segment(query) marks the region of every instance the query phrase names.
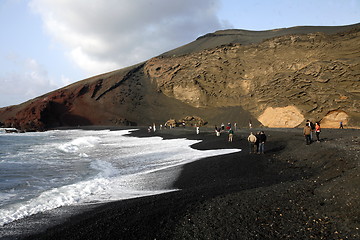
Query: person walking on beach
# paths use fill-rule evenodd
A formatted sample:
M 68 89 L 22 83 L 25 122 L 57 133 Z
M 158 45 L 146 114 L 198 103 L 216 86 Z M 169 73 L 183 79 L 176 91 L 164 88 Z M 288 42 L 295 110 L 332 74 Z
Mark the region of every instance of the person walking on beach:
M 218 129 L 218 128 L 215 124 L 215 130 L 216 136 L 220 136 L 220 129 Z
M 260 133 L 261 132 L 257 132 L 255 135 L 256 139 L 254 146 L 255 153 L 258 153 L 259 147 Z
M 313 139 L 313 133 L 315 129 L 315 125 L 309 120 L 308 121 L 307 119 L 306 124 L 308 124 L 311 130 L 310 133 L 310 140 L 312 143 Z
M 309 124 L 306 124 L 303 130 L 303 133 L 305 137 L 306 143 L 306 145 L 309 145 L 311 142 L 311 136 L 310 138 L 311 130 L 311 126 L 310 128 Z
M 320 138 L 319 137 L 321 130 L 321 128 L 319 122 L 316 122 L 315 125 L 315 129 L 317 140 L 317 142 L 320 142 Z
M 259 137 L 259 154 L 264 154 L 265 144 L 266 140 L 266 136 L 264 132 L 265 131 L 261 131 Z
M 340 123 L 339 129 L 344 129 L 342 120 Z
M 230 127 L 229 132 L 229 134 L 228 141 L 231 142 L 233 141 L 233 136 L 234 132 Z
M 249 152 L 250 154 L 258 152 L 256 150 L 255 142 L 256 144 L 257 139 L 255 135 L 251 132 L 249 136 L 248 135 L 249 149 L 250 147 Z
M 199 134 L 200 133 L 200 129 L 197 125 L 196 127 L 196 134 Z
M 315 141 L 314 140 L 314 136 L 313 135 L 315 134 L 313 134 L 315 131 L 315 124 L 310 121 L 309 125 L 310 123 L 309 127 L 310 125 L 311 130 L 310 139 L 311 137 L 311 142 Z

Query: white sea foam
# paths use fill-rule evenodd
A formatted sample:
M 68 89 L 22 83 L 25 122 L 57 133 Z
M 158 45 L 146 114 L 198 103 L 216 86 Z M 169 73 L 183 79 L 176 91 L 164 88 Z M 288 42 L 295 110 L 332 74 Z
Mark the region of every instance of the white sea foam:
M 159 179 L 157 174 L 154 182 L 154 173 L 158 171 L 197 160 L 202 158 L 241 151 L 240 149 L 229 149 L 201 151 L 190 148 L 192 144 L 200 142 L 196 140 L 176 139 L 164 140 L 159 137 L 140 138 L 126 137 L 130 130 L 118 131 L 93 131 L 72 130 L 68 131 L 51 131 L 43 133 L 31 133 L 23 135 L 24 142 L 29 142 L 21 145 L 22 150 L 18 152 L 11 148 L 9 154 L 3 157 L 0 154 L 0 164 L 7 164 L 6 173 L 16 169 L 22 177 L 18 179 L 23 182 L 25 177 L 29 185 L 21 185 L 21 189 L 15 188 L 10 184 L 3 187 L 0 192 L 5 191 L 0 196 L 0 200 L 6 200 L 6 205 L 0 204 L 0 225 L 34 214 L 63 206 L 125 199 L 177 190 L 155 185 L 159 182 L 170 179 Z M 4 174 L 5 178 L 15 177 Z M 24 165 L 24 171 L 19 169 Z M 19 141 L 14 139 L 14 144 Z M 13 153 L 18 155 L 11 157 Z M 175 172 L 171 175 L 179 174 Z
M 88 136 L 86 137 L 80 137 L 73 140 L 71 142 L 60 145 L 58 148 L 63 151 L 69 153 L 75 152 L 79 152 L 79 150 L 82 150 L 94 147 L 100 142 L 100 137 Z
M 99 171 L 100 172 L 98 175 L 98 176 L 103 177 L 110 177 L 118 175 L 119 173 L 118 169 L 117 169 L 110 163 L 105 161 L 99 160 L 95 160 L 90 164 L 92 168 L 93 168 Z
M 142 185 L 137 180 L 136 175 L 120 176 L 115 177 L 118 171 L 110 166 L 112 165 L 102 161 L 100 161 L 94 164 L 94 168 L 101 168 L 101 172 L 93 179 L 79 182 L 73 184 L 51 189 L 42 193 L 37 197 L 24 202 L 17 203 L 0 210 L 0 226 L 18 219 L 31 215 L 64 206 L 79 204 L 99 202 L 104 202 L 114 200 L 127 199 L 136 197 L 157 194 L 173 190 L 160 190 L 156 191 L 150 190 L 139 190 L 136 188 Z

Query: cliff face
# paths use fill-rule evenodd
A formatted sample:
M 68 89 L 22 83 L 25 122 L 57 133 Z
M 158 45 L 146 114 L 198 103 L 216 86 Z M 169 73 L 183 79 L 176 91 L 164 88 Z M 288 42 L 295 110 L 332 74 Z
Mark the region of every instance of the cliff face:
M 196 115 L 206 120 L 211 124 L 219 124 L 223 122 L 237 122 L 241 126 L 246 126 L 250 119 L 254 125 L 262 125 L 270 127 L 297 127 L 308 119 L 321 122 L 323 127 L 338 127 L 340 121 L 349 126 L 360 127 L 360 44 L 360 25 L 341 27 L 303 27 L 261 32 L 253 32 L 237 30 L 221 31 L 206 35 L 189 44 L 134 66 L 84 80 L 19 105 L 0 109 L 0 121 L 7 125 L 29 130 L 47 129 L 53 127 L 87 125 L 141 125 L 155 123 L 162 123 L 171 118 L 181 118 L 188 115 Z
M 267 40 L 259 44 L 247 45 L 233 44 L 178 57 L 167 57 L 153 58 L 146 63 L 145 69 L 151 80 L 156 83 L 157 89 L 166 95 L 196 107 L 210 107 L 241 106 L 259 120 L 263 125 L 273 127 L 295 127 L 308 118 L 315 120 L 324 120 L 323 125 L 330 127 L 338 126 L 340 119 L 347 124 L 352 118 L 356 119 L 359 112 L 360 71 L 359 30 L 344 34 L 328 35 L 319 33 L 300 35 L 289 35 Z

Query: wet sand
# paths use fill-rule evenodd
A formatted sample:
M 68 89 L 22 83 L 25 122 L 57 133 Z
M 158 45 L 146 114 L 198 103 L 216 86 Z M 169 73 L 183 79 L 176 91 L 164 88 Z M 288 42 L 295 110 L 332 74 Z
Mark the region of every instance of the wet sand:
M 23 236 L 27 239 L 360 239 L 360 195 L 359 191 L 360 181 L 359 171 L 360 141 L 360 130 L 323 129 L 321 142 L 315 142 L 307 147 L 301 129 L 264 129 L 268 140 L 265 147 L 265 155 L 249 154 L 247 138 L 248 130 L 235 131 L 234 142 L 228 143 L 226 133 L 217 138 L 211 129 L 201 129 L 198 136 L 193 128 L 179 128 L 148 133 L 145 127 L 131 134 L 138 137 L 156 135 L 166 138 L 177 138 L 200 139 L 204 141 L 191 146 L 198 149 L 243 148 L 242 152 L 203 159 L 183 166 L 180 175 L 173 186 L 182 190 L 164 194 L 103 204 L 67 219 L 62 223 L 31 236 Z

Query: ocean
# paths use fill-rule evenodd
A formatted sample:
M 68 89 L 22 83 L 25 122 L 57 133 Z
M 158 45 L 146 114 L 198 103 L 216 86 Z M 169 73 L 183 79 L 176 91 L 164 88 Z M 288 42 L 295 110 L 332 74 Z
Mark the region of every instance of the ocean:
M 0 227 L 4 225 L 31 215 L 53 210 L 65 206 L 73 206 L 99 203 L 151 195 L 178 190 L 171 187 L 180 173 L 178 168 L 172 167 L 181 165 L 208 157 L 242 151 L 238 149 L 207 150 L 203 151 L 193 149 L 190 146 L 201 140 L 174 139 L 165 140 L 158 136 L 139 138 L 127 135 L 133 130 L 121 130 L 117 131 L 103 130 L 58 130 L 42 132 L 24 133 L 7 133 L 0 128 Z M 169 175 L 157 174 L 158 170 L 177 169 L 177 172 L 171 171 Z

